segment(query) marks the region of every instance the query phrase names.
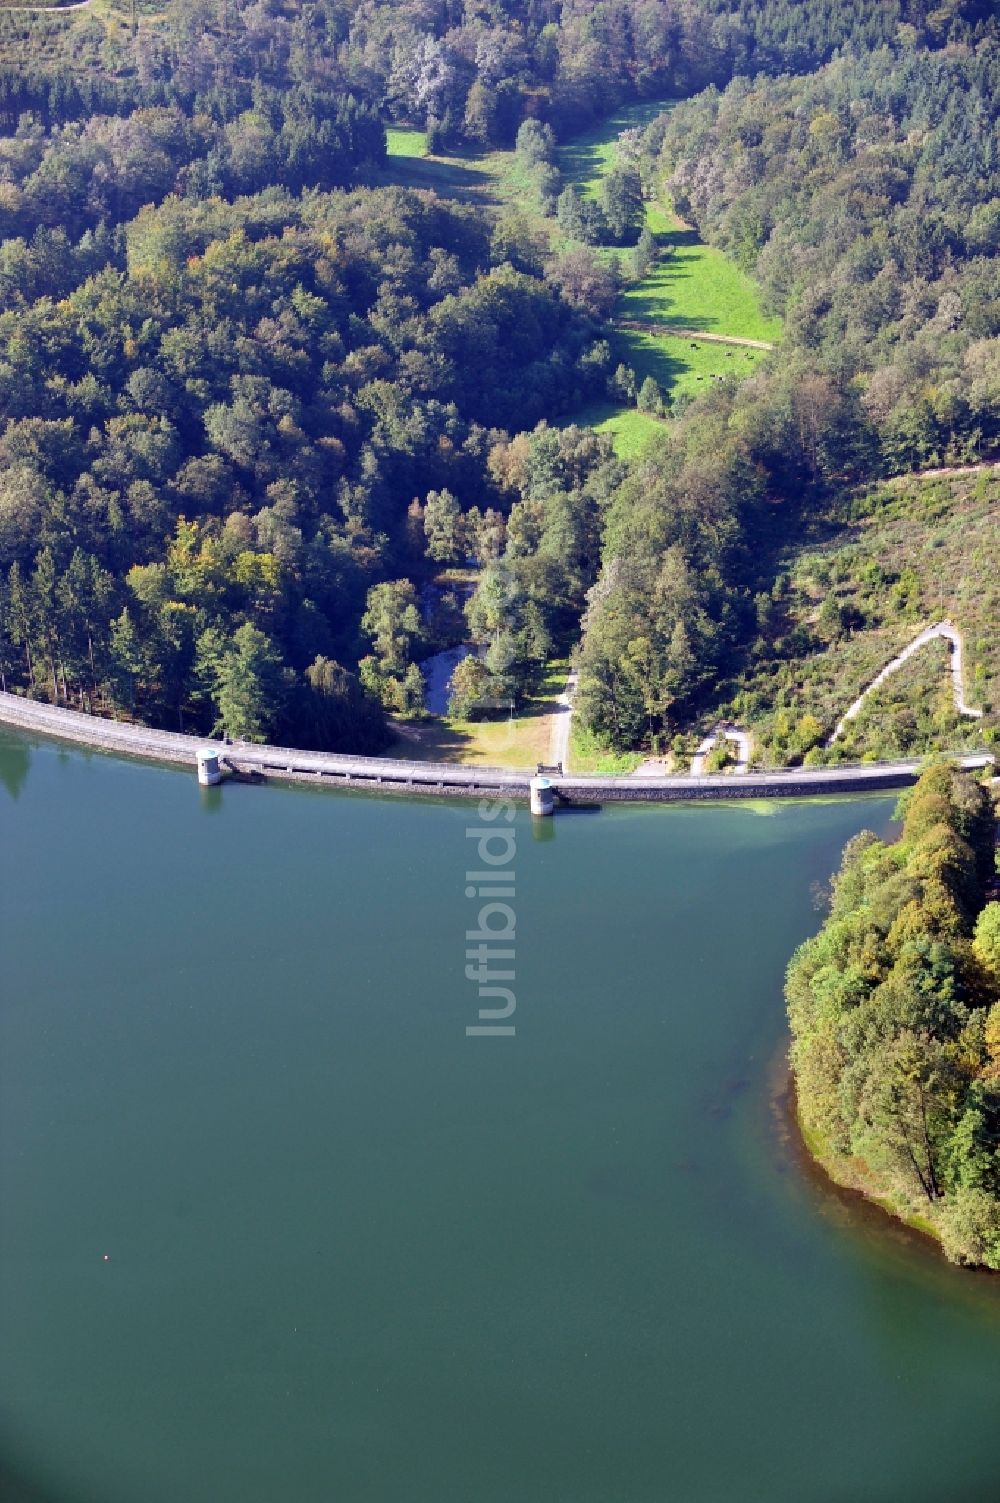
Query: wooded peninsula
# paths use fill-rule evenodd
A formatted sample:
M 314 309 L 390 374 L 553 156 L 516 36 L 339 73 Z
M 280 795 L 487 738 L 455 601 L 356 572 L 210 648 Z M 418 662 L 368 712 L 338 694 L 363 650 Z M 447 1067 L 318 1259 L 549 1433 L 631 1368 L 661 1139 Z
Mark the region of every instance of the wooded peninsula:
M 838 1182 L 860 1191 L 938 1239 L 952 1261 L 1000 1269 L 1000 901 L 986 899 L 996 888 L 994 807 L 987 788 L 942 764 L 928 769 L 902 800 L 902 838 L 889 845 L 865 831 L 849 842 L 833 887 L 830 914 L 821 932 L 801 946 L 788 969 L 787 1000 L 793 1039 L 791 1054 L 800 1122 L 809 1150 Z

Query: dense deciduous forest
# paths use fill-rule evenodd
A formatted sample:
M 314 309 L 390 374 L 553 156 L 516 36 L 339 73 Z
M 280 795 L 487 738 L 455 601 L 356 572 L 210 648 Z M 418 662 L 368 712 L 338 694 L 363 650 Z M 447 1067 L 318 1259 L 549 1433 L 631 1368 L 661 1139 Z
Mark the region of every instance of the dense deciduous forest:
M 994 818 L 987 789 L 943 765 L 928 770 L 904 801 L 905 819 L 901 840 L 889 846 L 865 832 L 849 843 L 834 886 L 831 912 L 822 932 L 799 949 L 789 969 L 787 995 L 799 1113 L 811 1146 L 836 1177 L 886 1202 L 893 1210 L 935 1232 L 954 1261 L 1000 1267 L 1000 903 L 983 901 L 994 862 Z
M 303 733 L 315 714 L 292 690 L 314 661 L 330 658 L 353 669 L 365 654 L 360 628 L 367 593 L 387 577 L 417 580 L 457 546 L 441 538 L 441 497 L 463 497 L 466 533 L 475 507 L 497 511 L 505 494 L 488 465 L 504 434 L 565 405 L 601 375 L 591 330 L 543 280 L 489 264 L 489 232 L 470 210 L 387 190 L 294 198 L 274 193 L 232 204 L 174 198 L 140 213 L 125 232 L 126 269 L 98 272 L 57 304 L 47 298 L 0 316 L 3 410 L 0 541 L 7 569 L 2 601 L 7 675 L 27 675 L 62 699 L 101 698 L 166 723 L 200 722 L 231 674 L 246 675 L 243 646 L 270 665 L 252 724 L 223 716 L 230 731 Z M 392 650 L 385 655 L 385 680 L 407 666 Z
M 747 655 L 777 630 L 769 539 L 793 533 L 834 489 L 886 471 L 981 454 L 998 437 L 996 35 L 993 7 L 973 0 L 852 5 L 724 0 L 500 1 L 492 6 L 186 1 L 59 16 L 0 15 L 0 672 L 8 687 L 169 724 L 372 750 L 386 741 L 383 713 L 420 711 L 420 656 L 465 635 L 482 648 L 460 668 L 454 700 L 465 709 L 518 701 L 550 657 L 580 644 L 580 717 L 604 743 L 619 749 L 666 739 L 693 724 Z M 649 459 L 625 466 L 603 436 L 550 428 L 596 397 L 637 392 L 608 342 L 618 275 L 598 246 L 627 246 L 638 276 L 657 252 L 642 224 L 643 200 L 662 192 L 754 275 L 786 329 L 781 359 L 688 405 L 644 383 L 644 411 L 670 416 Z M 425 128 L 431 148 L 514 147 L 560 233 L 560 248 L 488 208 L 386 185 L 384 125 L 399 120 Z M 626 99 L 691 96 L 630 142 L 595 200 L 559 183 L 555 145 Z M 454 596 L 430 606 L 424 586 L 438 568 L 474 561 L 481 575 L 464 620 Z

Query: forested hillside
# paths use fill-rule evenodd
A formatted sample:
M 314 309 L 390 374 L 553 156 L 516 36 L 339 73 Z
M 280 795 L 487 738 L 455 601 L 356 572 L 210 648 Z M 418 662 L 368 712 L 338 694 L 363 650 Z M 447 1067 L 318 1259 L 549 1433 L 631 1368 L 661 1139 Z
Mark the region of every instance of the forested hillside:
M 907 48 L 842 59 L 805 78 L 733 82 L 721 96 L 710 91 L 667 116 L 660 154 L 677 206 L 694 218 L 703 234 L 755 273 L 767 304 L 785 316 L 785 340 L 839 385 L 857 375 L 857 441 L 876 445 L 889 469 L 916 467 L 933 458 L 960 462 L 996 442 L 1000 427 L 1000 354 L 995 340 L 1000 326 L 1000 293 L 996 257 L 1000 244 L 1000 190 L 996 136 L 1000 107 L 1000 56 L 995 47 L 939 53 Z
M 1000 1269 L 1000 902 L 985 903 L 986 884 L 994 872 L 994 818 L 988 792 L 969 779 L 942 765 L 929 770 L 906 798 L 901 841 L 887 846 L 865 832 L 850 843 L 834 885 L 831 913 L 822 931 L 800 949 L 789 968 L 787 994 L 799 1115 L 811 1148 L 838 1180 L 863 1190 L 935 1234 L 952 1260 Z
M 1000 52 L 994 39 L 941 52 L 920 48 L 907 31 L 892 49 L 846 55 L 805 77 L 733 81 L 721 94 L 711 88 L 648 126 L 638 150 L 645 181 L 668 193 L 705 236 L 754 274 L 768 309 L 783 316 L 782 354 L 741 383 L 730 381 L 692 405 L 639 466 L 605 532 L 602 575 L 584 621 L 580 707 L 588 725 L 618 748 L 684 728 L 715 698 L 721 679 L 739 674 L 749 652 L 779 658 L 787 653 L 787 621 L 780 606 L 760 597 L 782 593 L 771 547 L 810 535 L 837 495 L 867 478 L 938 464 L 960 464 L 996 453 L 1000 435 L 1000 170 Z M 928 606 L 937 580 L 932 561 L 915 551 L 907 560 Z M 848 637 L 864 617 L 840 616 L 830 639 Z M 991 491 L 983 536 L 996 535 L 996 498 Z M 994 680 L 998 670 L 994 635 L 983 679 Z M 686 606 L 679 609 L 676 579 L 683 578 Z
M 368 99 L 399 118 L 433 121 L 446 137 L 511 144 L 520 120 L 531 114 L 550 121 L 561 136 L 607 114 L 628 97 L 686 96 L 712 84 L 723 86 L 735 75 L 810 71 L 845 46 L 865 50 L 893 44 L 932 48 L 973 44 L 994 32 L 995 20 L 990 0 L 866 0 L 846 6 L 818 0 L 542 0 L 498 0 L 488 8 L 417 4 L 412 0 L 309 0 L 309 4 L 241 3 L 225 0 L 111 0 L 91 15 L 73 18 L 72 30 L 58 14 L 29 16 L 15 6 L 0 22 L 0 51 L 7 66 L 0 80 L 0 97 L 13 111 L 39 110 L 53 123 L 171 103 L 231 119 L 235 111 L 257 105 L 262 90 L 300 86 Z
M 552 657 L 579 649 L 581 720 L 601 742 L 619 749 L 660 743 L 694 727 L 777 641 L 782 611 L 764 611 L 779 536 L 795 538 L 842 487 L 891 471 L 986 453 L 998 435 L 997 26 L 992 7 L 976 0 L 855 5 L 721 0 L 499 3 L 486 13 L 444 5 L 118 0 L 67 14 L 0 13 L 0 669 L 7 687 L 158 723 L 369 749 L 386 741 L 383 712 L 420 713 L 422 656 L 464 638 L 480 645 L 454 686 L 461 707 L 520 704 Z M 767 312 L 783 317 L 782 353 L 744 378 L 717 374 L 698 400 L 640 381 L 611 352 L 619 289 L 671 255 L 644 230 L 644 201 L 661 192 L 759 282 Z M 431 152 L 511 148 L 528 197 L 524 214 L 461 194 L 393 187 L 384 129 L 400 122 L 424 132 Z M 687 98 L 621 144 L 598 195 L 561 180 L 559 145 L 625 101 Z M 660 437 L 647 458 L 623 465 L 606 438 L 553 426 L 606 401 L 640 403 Z M 427 580 L 451 564 L 478 568 L 478 586 L 464 618 L 454 595 L 429 603 Z
M 995 745 L 1000 731 L 1000 583 L 996 568 L 1000 474 L 970 473 L 933 480 L 901 480 L 845 496 L 838 493 L 815 517 L 812 536 L 778 551 L 769 588 L 754 599 L 757 633 L 745 649 L 733 693 L 721 693 L 716 712 L 751 726 L 761 762 L 777 766 L 801 759 L 808 764 L 873 757 L 884 759 L 922 754 L 942 746 L 955 751 Z M 962 634 L 964 691 L 980 718 L 959 714 L 955 707 L 950 655 L 943 640 L 926 647 L 871 697 L 832 747 L 827 743 L 847 706 L 927 624 L 949 619 Z
M 625 748 L 659 725 L 675 726 L 676 749 L 683 760 L 693 749 L 694 736 L 680 733 L 704 714 L 710 724 L 729 718 L 750 729 L 761 766 L 920 755 L 943 746 L 955 751 L 996 745 L 1000 733 L 1000 599 L 996 570 L 1000 477 L 994 472 L 815 491 L 806 515 L 770 497 L 759 468 L 749 468 L 723 411 L 710 431 L 704 413 L 676 423 L 670 450 L 629 476 L 606 511 L 605 548 L 613 556 L 589 600 L 582 653 L 581 711 L 613 746 Z M 963 636 L 964 691 L 981 716 L 960 716 L 956 711 L 945 644 L 929 648 L 870 702 L 833 747 L 827 744 L 842 713 L 888 662 L 929 624 L 950 618 Z
M 55 698 L 100 697 L 163 722 L 204 721 L 203 704 L 220 706 L 232 675 L 263 674 L 254 715 L 225 717 L 231 731 L 307 734 L 314 708 L 296 709 L 301 672 L 329 658 L 354 666 L 365 651 L 359 628 L 369 587 L 385 577 L 421 577 L 427 540 L 417 497 L 462 495 L 468 515 L 502 499 L 486 461 L 507 427 L 524 427 L 587 387 L 591 331 L 545 283 L 505 267 L 490 270 L 488 229 L 468 210 L 383 190 L 296 200 L 275 194 L 234 204 L 176 199 L 142 212 L 126 231 L 126 271 L 102 270 L 57 303 L 47 298 L 0 316 L 0 384 L 5 431 L 0 441 L 0 543 L 7 569 L 2 599 L 5 674 L 46 684 Z M 388 675 L 407 666 L 395 645 L 382 653 Z

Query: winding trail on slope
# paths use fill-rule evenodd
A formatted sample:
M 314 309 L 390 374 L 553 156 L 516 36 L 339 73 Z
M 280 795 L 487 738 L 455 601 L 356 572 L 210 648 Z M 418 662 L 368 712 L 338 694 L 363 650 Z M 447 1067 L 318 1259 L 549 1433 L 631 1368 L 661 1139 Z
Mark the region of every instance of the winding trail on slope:
M 973 718 L 982 718 L 983 711 L 968 705 L 964 690 L 963 644 L 961 634 L 950 620 L 944 620 L 926 628 L 900 653 L 889 662 L 850 705 L 827 741 L 828 746 L 833 745 L 844 731 L 848 723 L 858 715 L 867 697 L 910 659 L 916 652 L 936 639 L 942 638 L 950 643 L 950 669 L 955 707 L 959 714 Z
M 751 738 L 748 732 L 737 727 L 723 725 L 719 725 L 708 734 L 699 745 L 691 763 L 690 772 L 692 776 L 704 776 L 707 757 L 714 748 L 720 736 L 737 746 L 737 761 L 733 771 L 734 775 L 745 775 L 748 771 L 751 748 Z
M 1000 471 L 1000 461 L 994 458 L 962 464 L 937 467 L 906 472 L 886 478 L 884 484 L 889 487 L 898 487 L 912 481 L 931 481 L 942 478 L 949 478 Z

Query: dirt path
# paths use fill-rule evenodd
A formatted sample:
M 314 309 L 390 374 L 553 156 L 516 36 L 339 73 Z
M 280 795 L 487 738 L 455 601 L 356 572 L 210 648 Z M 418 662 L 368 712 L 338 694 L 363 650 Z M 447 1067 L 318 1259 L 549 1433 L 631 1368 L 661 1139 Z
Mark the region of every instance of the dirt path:
M 930 480 L 982 473 L 993 473 L 1000 470 L 1000 461 L 994 460 L 954 466 L 940 467 L 908 472 L 904 474 L 891 477 L 884 483 L 891 486 L 900 485 L 913 480 Z
M 577 683 L 577 673 L 571 670 L 567 677 L 565 688 L 559 696 L 557 702 L 557 708 L 551 718 L 551 733 L 549 751 L 549 766 L 561 764 L 564 773 L 568 773 L 568 757 L 572 711 L 572 702 Z
M 737 746 L 737 762 L 734 769 L 734 775 L 743 775 L 747 774 L 750 755 L 751 739 L 749 733 L 734 727 L 718 726 L 703 739 L 693 757 L 690 770 L 692 776 L 701 776 L 705 774 L 705 766 L 707 758 L 715 746 L 720 735 Z
M 683 327 L 663 325 L 649 320 L 618 319 L 614 321 L 614 326 L 619 329 L 646 333 L 661 337 L 684 339 L 695 342 L 702 341 L 709 343 L 771 351 L 776 347 L 773 342 L 744 337 L 713 333 Z
M 969 705 L 965 699 L 964 686 L 963 645 L 961 635 L 952 622 L 945 620 L 926 628 L 899 654 L 888 663 L 849 707 L 829 738 L 826 745 L 832 745 L 841 736 L 848 722 L 856 717 L 869 694 L 880 686 L 920 649 L 938 638 L 943 638 L 950 643 L 950 667 L 955 708 L 960 714 L 974 718 L 982 718 L 983 711 Z

